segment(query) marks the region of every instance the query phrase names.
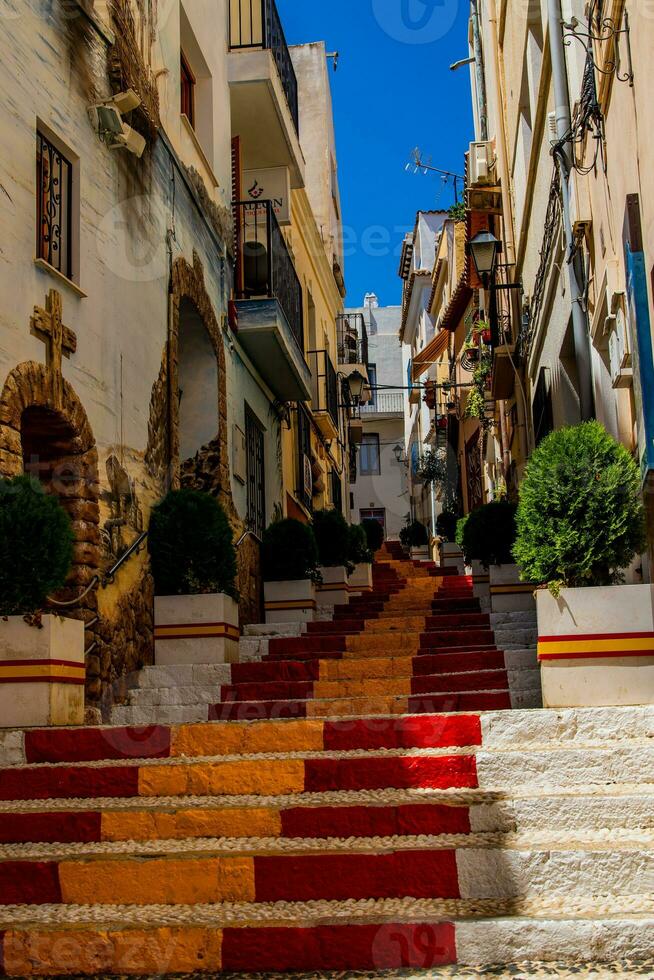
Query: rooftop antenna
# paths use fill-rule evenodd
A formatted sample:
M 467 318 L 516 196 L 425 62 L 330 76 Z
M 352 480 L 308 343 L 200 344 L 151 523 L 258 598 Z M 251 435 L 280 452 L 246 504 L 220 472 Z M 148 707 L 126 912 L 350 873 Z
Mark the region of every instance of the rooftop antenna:
M 327 59 L 333 59 L 333 68 L 334 72 L 337 72 L 340 55 L 339 50 L 334 52 L 330 52 L 326 54 Z
M 451 179 L 453 181 L 455 200 L 458 204 L 459 196 L 458 191 L 459 181 L 465 183 L 465 178 L 461 175 L 439 168 L 433 166 L 431 162 L 431 156 L 425 159 L 423 157 L 419 147 L 415 147 L 411 154 L 411 159 L 406 165 L 405 170 L 415 173 L 422 172 L 425 177 L 431 172 L 433 172 L 441 175 L 445 184 Z

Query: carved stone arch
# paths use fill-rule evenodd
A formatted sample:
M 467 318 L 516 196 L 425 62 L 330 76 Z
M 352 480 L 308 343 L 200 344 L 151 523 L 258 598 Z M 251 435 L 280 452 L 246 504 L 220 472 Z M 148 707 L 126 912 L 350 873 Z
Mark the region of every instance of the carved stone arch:
M 204 269 L 198 254 L 194 250 L 192 266 L 182 257 L 175 261 L 172 272 L 172 324 L 169 357 L 171 403 L 171 452 L 173 459 L 173 480 L 175 484 L 201 489 L 219 496 L 230 512 L 232 508 L 228 452 L 226 372 L 222 331 L 205 284 Z M 215 435 L 192 458 L 180 460 L 179 402 L 179 366 L 180 326 L 184 305 L 190 302 L 200 318 L 212 345 L 217 364 L 217 427 Z
M 51 373 L 44 365 L 32 361 L 19 364 L 9 374 L 0 395 L 0 475 L 8 478 L 29 471 L 40 479 L 47 491 L 56 495 L 70 516 L 75 537 L 73 567 L 65 588 L 56 597 L 62 601 L 74 600 L 91 581 L 99 568 L 101 559 L 101 542 L 99 524 L 99 493 L 98 456 L 94 437 L 85 409 L 70 383 L 62 379 L 62 399 L 55 396 Z M 88 622 L 96 617 L 97 594 L 93 591 L 65 614 Z M 89 692 L 99 677 L 99 671 L 87 670 L 87 688 Z M 95 634 L 87 631 L 87 646 L 95 640 Z

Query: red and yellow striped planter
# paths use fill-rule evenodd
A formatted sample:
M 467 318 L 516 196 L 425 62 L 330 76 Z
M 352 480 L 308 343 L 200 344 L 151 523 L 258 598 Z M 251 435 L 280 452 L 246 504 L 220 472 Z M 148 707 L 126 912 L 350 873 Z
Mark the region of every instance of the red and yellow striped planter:
M 581 589 L 564 589 L 556 599 L 546 589 L 537 592 L 538 626 L 539 630 L 538 655 L 541 666 L 544 703 L 546 707 L 633 705 L 654 703 L 654 594 L 650 584 Z
M 159 596 L 155 598 L 155 662 L 160 665 L 231 663 L 238 662 L 239 644 L 239 625 L 238 606 L 232 598 L 223 594 L 184 596 Z
M 45 614 L 38 625 L 30 625 L 17 615 L 0 621 L 0 727 L 12 727 L 81 725 L 84 719 L 84 687 L 85 681 L 84 624 L 80 621 Z

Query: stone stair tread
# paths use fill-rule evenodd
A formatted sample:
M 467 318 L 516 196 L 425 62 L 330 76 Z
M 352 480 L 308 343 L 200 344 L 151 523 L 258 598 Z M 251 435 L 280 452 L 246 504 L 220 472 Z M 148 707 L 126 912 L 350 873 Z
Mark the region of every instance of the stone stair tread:
M 58 843 L 22 843 L 0 844 L 0 866 L 5 862 L 79 859 L 83 861 L 114 857 L 119 860 L 151 856 L 191 859 L 196 856 L 235 856 L 246 857 L 265 854 L 298 856 L 312 854 L 379 854 L 409 851 L 470 849 L 554 854 L 558 852 L 583 851 L 588 854 L 617 851 L 650 854 L 653 861 L 654 829 L 632 829 L 616 828 L 570 831 L 552 829 L 515 833 L 497 831 L 426 835 L 402 835 L 367 837 L 199 837 L 146 840 Z
M 138 928 L 186 925 L 221 927 L 232 925 L 247 926 L 251 924 L 286 925 L 297 923 L 311 925 L 339 923 L 432 922 L 454 919 L 483 921 L 492 918 L 512 919 L 521 925 L 534 919 L 559 920 L 626 918 L 636 921 L 654 921 L 654 895 L 646 893 L 624 896 L 594 894 L 567 896 L 564 907 L 559 894 L 517 899 L 418 899 L 407 897 L 401 899 L 329 900 L 263 903 L 243 902 L 199 903 L 195 905 L 76 905 L 44 904 L 40 906 L 0 906 L 0 930 L 31 925 L 52 925 L 75 928 L 89 923 L 106 928 L 131 926 L 138 915 Z

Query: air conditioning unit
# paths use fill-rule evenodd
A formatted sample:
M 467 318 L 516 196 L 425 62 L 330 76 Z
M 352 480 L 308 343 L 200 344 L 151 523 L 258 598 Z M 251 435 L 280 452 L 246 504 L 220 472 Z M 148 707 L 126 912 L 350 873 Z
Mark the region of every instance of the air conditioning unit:
M 613 316 L 607 317 L 607 327 L 613 321 L 608 340 L 610 369 L 613 388 L 623 388 L 630 387 L 633 383 L 633 377 L 632 358 L 629 346 L 626 321 L 622 308 L 618 308 Z
M 307 497 L 313 497 L 313 477 L 311 460 L 309 456 L 303 453 L 303 478 L 304 492 Z
M 471 186 L 487 185 L 494 182 L 493 174 L 495 163 L 493 150 L 491 142 L 486 141 L 484 142 L 471 142 L 469 150 L 469 173 Z

